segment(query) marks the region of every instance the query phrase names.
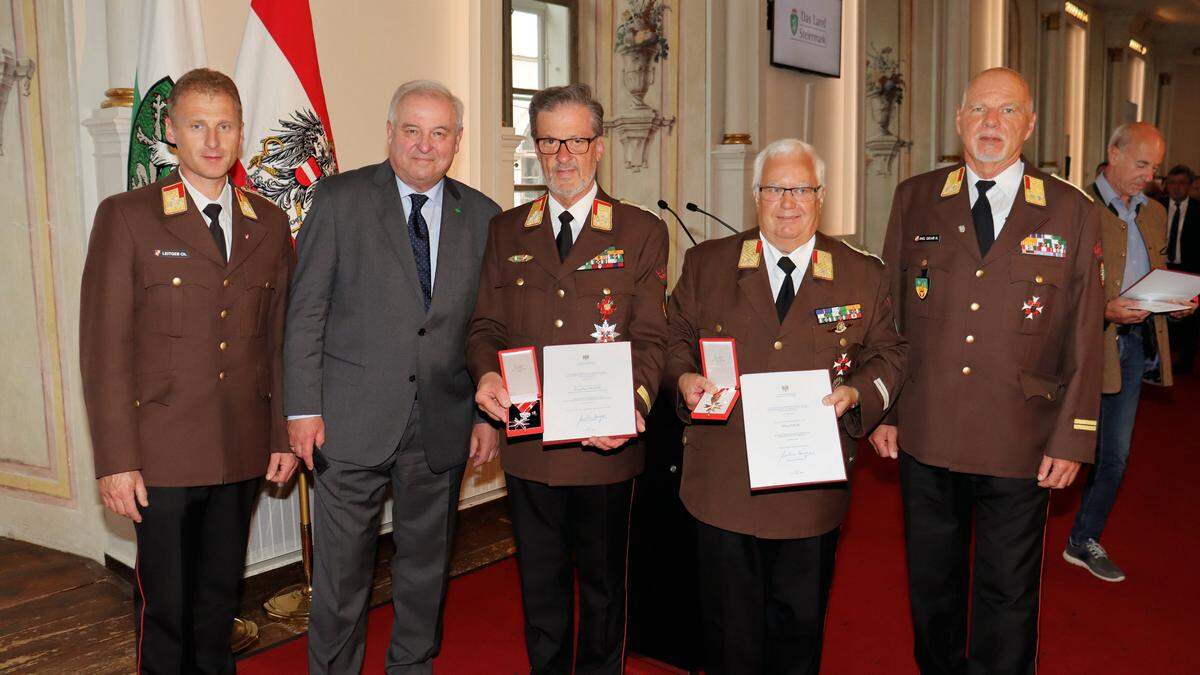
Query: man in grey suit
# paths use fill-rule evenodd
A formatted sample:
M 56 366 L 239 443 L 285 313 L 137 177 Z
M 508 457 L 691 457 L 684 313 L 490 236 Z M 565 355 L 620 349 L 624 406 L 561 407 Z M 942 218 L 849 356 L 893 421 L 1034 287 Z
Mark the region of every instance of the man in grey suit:
M 382 504 L 390 481 L 394 500 L 392 523 L 396 552 L 391 562 L 394 623 L 386 664 L 388 673 L 429 673 L 441 638 L 441 617 L 460 486 L 468 456 L 478 465 L 496 457 L 499 432 L 477 416 L 473 402 L 474 386 L 465 367 L 465 334 L 474 307 L 489 219 L 501 211 L 495 202 L 479 192 L 445 176 L 462 137 L 463 103 L 439 83 L 422 80 L 401 84 L 392 99 L 387 122 L 388 161 L 324 179 L 297 240 L 299 258 L 291 293 L 285 341 L 285 405 L 291 448 L 315 474 L 313 594 L 309 636 L 309 664 L 311 673 L 359 673 L 363 660 L 367 610 Z

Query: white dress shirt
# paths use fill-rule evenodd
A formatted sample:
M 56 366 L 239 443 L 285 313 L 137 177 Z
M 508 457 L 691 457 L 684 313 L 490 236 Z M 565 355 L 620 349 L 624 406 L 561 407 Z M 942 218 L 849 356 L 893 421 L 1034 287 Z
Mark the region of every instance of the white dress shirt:
M 598 185 L 594 180 L 591 189 L 568 209 L 561 205 L 551 193 L 549 200 L 549 212 L 553 235 L 556 240 L 562 224 L 558 216 L 565 211 L 570 212 L 572 216 L 571 224 L 572 238 L 573 242 L 577 240 L 584 223 L 591 212 L 594 201 L 598 192 Z
M 764 254 L 773 299 L 777 299 L 781 288 L 787 275 L 777 264 L 782 257 L 789 257 L 795 264 L 795 268 L 791 274 L 794 291 L 798 293 L 809 264 L 815 244 L 815 234 L 806 242 L 789 253 L 785 254 L 775 247 L 760 233 L 760 239 L 763 245 Z
M 444 178 L 428 190 L 422 193 L 428 198 L 420 210 L 428 229 L 430 251 L 430 287 L 431 293 L 435 285 L 443 199 Z M 410 217 L 412 208 L 412 201 L 409 196 L 418 192 L 397 177 L 396 182 L 400 195 L 406 226 Z
M 1000 233 L 1009 214 L 1016 197 L 1022 189 L 1022 181 L 1024 173 L 1024 166 L 1022 161 L 1018 160 L 996 176 L 988 180 L 993 180 L 996 184 L 987 191 L 987 197 L 992 210 L 994 229 L 994 239 L 999 239 Z M 980 194 L 975 183 L 982 179 L 967 166 L 966 171 L 966 179 L 968 186 L 970 203 L 973 208 Z
M 222 229 L 224 234 L 226 250 L 224 251 L 226 260 L 231 258 L 233 240 L 232 235 L 232 192 L 229 182 L 225 183 L 222 191 L 216 200 L 209 199 L 189 182 L 181 171 L 180 176 L 190 197 L 200 212 L 205 225 L 210 226 L 209 218 L 204 214 L 204 208 L 213 203 L 217 204 L 222 208 L 218 217 L 218 223 Z
M 1168 199 L 1168 217 L 1166 223 L 1169 237 L 1171 233 L 1170 229 L 1177 209 L 1179 212 L 1179 223 L 1174 244 L 1175 246 L 1175 259 L 1166 261 L 1170 263 L 1177 264 L 1182 263 L 1182 250 L 1181 246 L 1184 227 L 1186 220 L 1186 216 L 1190 199 L 1186 197 L 1178 203 L 1172 199 Z M 1169 251 L 1171 242 L 1167 242 Z

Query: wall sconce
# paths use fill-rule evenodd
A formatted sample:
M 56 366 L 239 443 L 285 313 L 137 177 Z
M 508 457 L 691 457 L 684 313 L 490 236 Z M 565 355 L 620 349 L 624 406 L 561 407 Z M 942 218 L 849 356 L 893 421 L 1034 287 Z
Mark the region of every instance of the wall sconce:
M 1135 39 L 1131 38 L 1129 41 L 1128 45 L 1131 50 L 1139 54 L 1139 55 L 1144 56 L 1148 53 L 1148 48 L 1144 45 Z
M 1064 6 L 1064 10 L 1068 15 L 1085 24 L 1089 23 L 1089 16 L 1087 12 L 1077 5 L 1072 2 L 1066 2 Z

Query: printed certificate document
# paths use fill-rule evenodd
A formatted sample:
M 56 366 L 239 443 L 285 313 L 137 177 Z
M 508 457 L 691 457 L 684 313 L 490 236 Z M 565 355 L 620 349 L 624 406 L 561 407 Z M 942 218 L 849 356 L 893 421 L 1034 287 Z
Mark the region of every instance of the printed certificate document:
M 632 437 L 637 436 L 634 402 L 631 345 L 627 342 L 545 346 L 543 354 L 544 377 L 543 390 L 543 444 L 576 442 L 595 436 Z
M 832 392 L 828 370 L 812 370 L 742 375 L 740 379 L 751 490 L 759 490 L 847 480 L 834 407 L 822 404 L 821 399 Z
M 1123 293 L 1122 297 L 1137 301 L 1135 308 L 1153 313 L 1172 312 L 1190 308 L 1178 300 L 1186 301 L 1200 294 L 1200 275 L 1162 269 L 1153 269 Z

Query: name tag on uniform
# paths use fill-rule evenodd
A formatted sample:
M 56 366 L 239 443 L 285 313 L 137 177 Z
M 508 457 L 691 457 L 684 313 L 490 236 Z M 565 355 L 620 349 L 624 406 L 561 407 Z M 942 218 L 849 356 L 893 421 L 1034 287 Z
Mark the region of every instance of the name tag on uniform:
M 936 243 L 940 242 L 940 235 L 936 234 L 919 234 L 914 236 L 914 242 L 919 243 Z
M 190 256 L 188 252 L 184 250 L 172 250 L 154 249 L 154 257 L 181 258 L 189 258 Z
M 1067 252 L 1067 245 L 1064 237 L 1052 234 L 1031 234 L 1023 239 L 1020 245 L 1021 254 L 1061 258 L 1065 257 Z

